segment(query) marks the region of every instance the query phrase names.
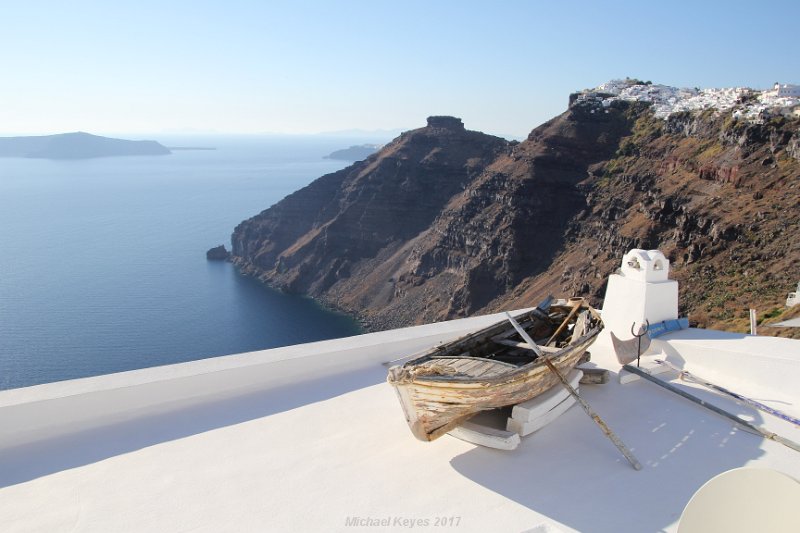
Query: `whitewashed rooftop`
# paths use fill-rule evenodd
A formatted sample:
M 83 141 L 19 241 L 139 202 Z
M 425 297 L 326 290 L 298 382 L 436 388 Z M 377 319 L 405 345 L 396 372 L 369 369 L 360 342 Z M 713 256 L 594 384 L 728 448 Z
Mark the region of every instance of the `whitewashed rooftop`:
M 407 531 L 414 522 L 414 531 L 571 531 L 612 532 L 675 531 L 683 508 L 698 488 L 715 475 L 743 465 L 776 469 L 800 480 L 800 453 L 737 428 L 734 423 L 641 379 L 621 386 L 615 377 L 621 366 L 601 340 L 592 350 L 592 363 L 612 371 L 610 384 L 581 386 L 581 393 L 645 466 L 636 472 L 578 406 L 524 440 L 514 452 L 481 448 L 446 435 L 433 443 L 420 443 L 411 435 L 382 363 L 457 336 L 501 318 L 495 315 L 181 364 L 0 392 L 0 531 L 194 531 Z M 700 375 L 710 372 L 719 383 L 751 395 L 794 416 L 800 416 L 800 341 L 685 329 L 654 340 L 655 351 Z M 800 428 L 664 374 L 680 387 L 786 437 L 800 441 Z
M 652 103 L 655 116 L 659 118 L 666 118 L 675 113 L 690 111 L 702 111 L 708 109 L 714 109 L 721 112 L 733 109 L 736 117 L 751 120 L 757 119 L 763 111 L 792 108 L 800 104 L 800 98 L 793 96 L 780 96 L 774 89 L 760 90 L 743 87 L 727 88 L 680 88 L 657 84 L 646 84 L 636 83 L 631 80 L 611 80 L 583 93 L 604 93 L 612 95 L 604 100 L 644 101 Z

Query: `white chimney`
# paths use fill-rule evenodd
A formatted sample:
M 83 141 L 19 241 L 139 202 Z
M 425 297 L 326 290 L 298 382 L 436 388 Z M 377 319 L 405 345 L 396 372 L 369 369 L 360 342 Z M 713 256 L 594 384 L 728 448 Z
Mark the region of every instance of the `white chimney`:
M 634 323 L 637 334 L 640 326 L 647 320 L 652 324 L 678 318 L 678 282 L 669 279 L 669 262 L 661 251 L 633 249 L 624 256 L 620 270 L 609 277 L 602 313 L 605 328 L 598 338 L 597 343 L 611 345 L 609 332 L 613 331 L 616 337 L 622 340 L 632 339 L 631 328 Z

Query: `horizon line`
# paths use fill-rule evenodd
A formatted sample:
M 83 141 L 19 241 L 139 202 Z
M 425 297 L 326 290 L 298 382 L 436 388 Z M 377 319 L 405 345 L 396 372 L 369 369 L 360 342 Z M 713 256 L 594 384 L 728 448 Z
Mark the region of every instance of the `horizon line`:
M 0 138 L 17 137 L 34 137 L 59 135 L 73 133 L 86 133 L 98 136 L 147 136 L 151 137 L 166 136 L 183 136 L 256 137 L 333 137 L 353 138 L 376 136 L 390 136 L 395 137 L 404 132 L 425 127 L 420 125 L 415 127 L 371 130 L 364 130 L 356 128 L 350 129 L 334 130 L 311 132 L 295 132 L 261 131 L 248 132 L 244 131 L 216 131 L 212 130 L 200 131 L 135 131 L 115 130 L 89 131 L 81 129 L 66 131 L 44 132 L 40 130 L 34 131 L 16 131 L 8 132 L 0 131 Z M 515 133 L 500 133 L 484 131 L 481 132 L 509 139 L 521 139 L 527 137 L 528 133 L 521 134 Z M 144 140 L 155 140 L 153 139 L 140 139 Z

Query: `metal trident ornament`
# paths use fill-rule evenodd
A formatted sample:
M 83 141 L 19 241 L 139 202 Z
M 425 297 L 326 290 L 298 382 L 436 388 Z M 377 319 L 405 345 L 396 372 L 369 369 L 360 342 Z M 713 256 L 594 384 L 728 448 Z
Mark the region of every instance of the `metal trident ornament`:
M 638 334 L 634 332 L 636 321 L 633 322 L 631 328 L 631 334 L 638 340 L 637 353 L 637 367 L 641 366 L 640 365 L 640 358 L 642 350 L 642 339 L 647 333 L 649 329 L 649 321 L 650 320 L 646 319 L 644 324 L 640 326 Z

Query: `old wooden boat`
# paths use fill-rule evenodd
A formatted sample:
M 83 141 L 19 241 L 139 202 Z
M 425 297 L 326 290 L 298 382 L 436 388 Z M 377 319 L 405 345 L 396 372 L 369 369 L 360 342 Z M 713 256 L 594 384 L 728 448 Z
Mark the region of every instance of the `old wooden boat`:
M 419 439 L 425 441 L 433 440 L 453 429 L 480 411 L 512 405 L 531 399 L 559 383 L 558 377 L 547 367 L 542 358 L 528 347 L 509 321 L 505 320 L 448 343 L 433 348 L 401 365 L 390 367 L 387 380 L 395 388 L 412 433 Z M 514 317 L 560 372 L 565 375 L 580 361 L 602 328 L 600 317 L 583 299 L 555 300 L 549 298 L 530 311 L 521 313 Z

